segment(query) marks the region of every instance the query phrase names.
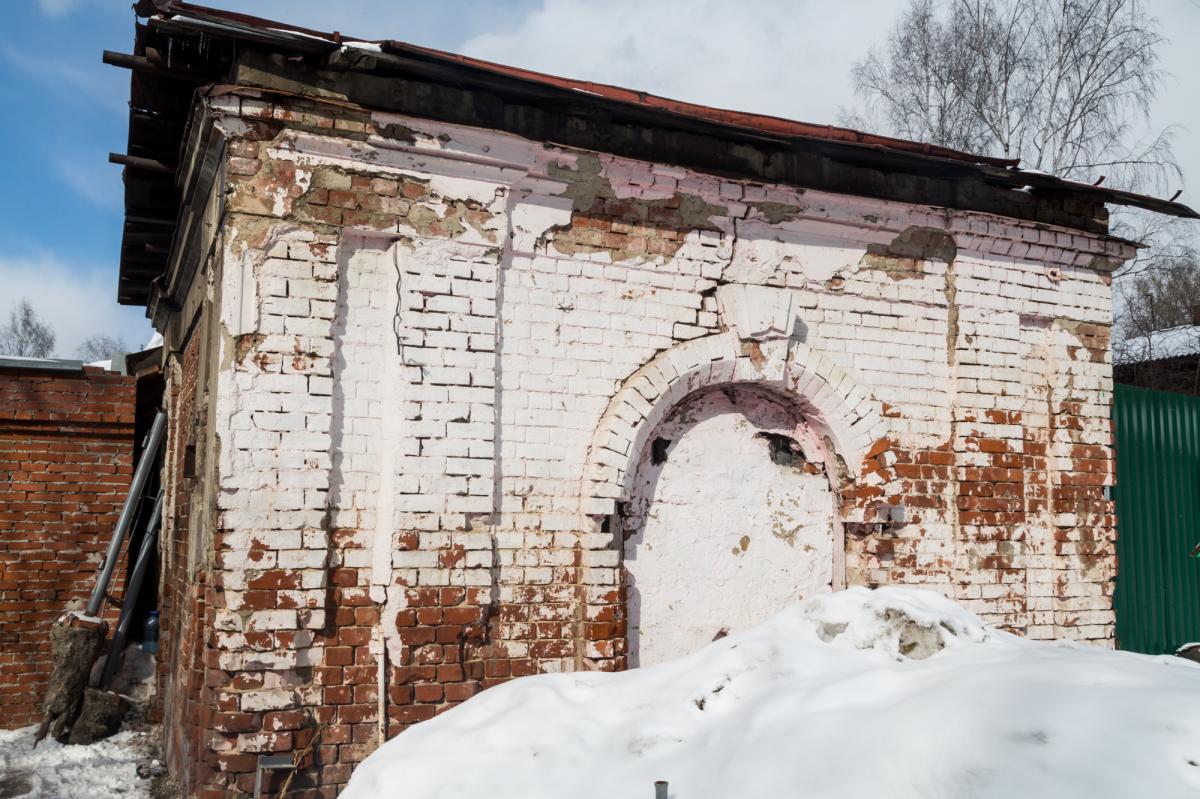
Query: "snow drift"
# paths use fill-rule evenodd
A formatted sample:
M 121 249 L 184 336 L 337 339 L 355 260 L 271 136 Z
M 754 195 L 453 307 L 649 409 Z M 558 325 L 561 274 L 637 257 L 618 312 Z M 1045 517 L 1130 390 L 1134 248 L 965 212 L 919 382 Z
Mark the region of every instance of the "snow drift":
M 1141 656 L 1064 643 L 1031 642 L 994 629 L 939 595 L 918 590 L 854 588 L 794 605 L 755 629 L 729 636 L 682 660 L 629 672 L 545 675 L 506 682 L 390 741 L 358 767 L 342 799 L 539 799 L 651 799 L 655 780 L 669 780 L 671 799 L 738 799 L 742 797 L 947 797 L 1089 797 L 1192 797 L 1200 795 L 1200 665 L 1178 658 Z
M 147 799 L 151 796 L 149 780 L 140 779 L 137 774 L 138 763 L 149 758 L 150 736 L 146 731 L 123 731 L 105 740 L 89 745 L 65 745 L 48 738 L 34 745 L 35 726 L 14 730 L 0 730 L 0 799 L 93 799 L 115 797 L 126 799 Z

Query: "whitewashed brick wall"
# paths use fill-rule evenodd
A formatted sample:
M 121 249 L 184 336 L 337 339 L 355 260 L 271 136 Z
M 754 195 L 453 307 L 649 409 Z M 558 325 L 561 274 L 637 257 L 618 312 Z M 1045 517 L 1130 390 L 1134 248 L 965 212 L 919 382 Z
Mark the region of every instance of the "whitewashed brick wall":
M 1110 480 L 1109 262 L 1130 256 L 1128 246 L 1096 236 L 988 216 L 729 180 L 417 119 L 280 104 L 228 94 L 212 105 L 232 136 L 220 304 L 224 334 L 217 382 L 220 500 L 215 651 L 223 672 L 256 671 L 257 687 L 242 690 L 230 676 L 221 700 L 251 714 L 270 708 L 329 706 L 329 691 L 353 685 L 354 727 L 378 723 L 373 672 L 384 658 L 392 727 L 416 722 L 488 685 L 521 673 L 624 665 L 619 528 L 611 520 L 656 421 L 689 391 L 752 382 L 795 404 L 819 432 L 812 445 L 840 495 L 836 533 L 845 556 L 835 583 L 912 583 L 943 590 L 991 620 L 1032 636 L 1076 637 L 1111 644 L 1112 519 L 1101 488 Z M 213 731 L 213 746 L 273 748 L 250 732 Z M 758 286 L 738 310 L 718 303 L 718 288 Z M 355 731 L 340 762 L 353 762 L 374 744 Z M 416 141 L 388 140 L 389 124 L 411 132 Z M 304 118 L 306 130 L 260 124 Z M 916 256 L 907 237 L 931 235 Z

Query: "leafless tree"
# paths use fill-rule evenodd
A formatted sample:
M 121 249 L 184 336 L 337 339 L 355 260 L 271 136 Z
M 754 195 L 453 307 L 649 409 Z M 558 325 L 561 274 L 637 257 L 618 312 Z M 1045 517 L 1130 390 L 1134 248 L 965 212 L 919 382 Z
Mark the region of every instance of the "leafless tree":
M 1075 180 L 1093 182 L 1104 176 L 1110 185 L 1160 195 L 1183 179 L 1172 152 L 1173 128 L 1154 129 L 1149 123 L 1150 106 L 1163 81 L 1156 52 L 1164 40 L 1141 0 L 911 0 L 887 39 L 854 66 L 853 80 L 863 108 L 842 116 L 852 126 L 886 127 L 898 135 L 977 153 L 1020 159 L 1022 168 L 1040 170 Z M 1200 304 L 1196 225 L 1152 214 L 1127 211 L 1112 216 L 1113 234 L 1150 245 L 1116 276 L 1116 346 L 1136 346 L 1151 330 L 1191 323 L 1190 307 Z
M 1185 248 L 1176 253 L 1163 255 L 1153 267 L 1130 277 L 1121 284 L 1120 290 L 1124 311 L 1118 323 L 1122 339 L 1147 337 L 1151 332 L 1196 324 L 1196 316 L 1200 308 L 1200 252 Z
M 1200 394 L 1200 294 L 1200 253 L 1193 249 L 1183 248 L 1156 257 L 1157 262 L 1117 283 L 1117 301 L 1120 311 L 1116 318 L 1113 354 L 1116 378 L 1120 381 L 1158 389 Z
M 115 353 L 125 353 L 128 349 L 123 339 L 104 334 L 96 334 L 85 340 L 76 350 L 77 357 L 87 362 L 106 360 L 110 359 Z
M 28 300 L 23 299 L 13 305 L 8 324 L 0 327 L 0 354 L 28 357 L 49 357 L 53 352 L 56 338 L 52 329 L 38 317 Z
M 1181 177 L 1171 150 L 1173 129 L 1151 130 L 1148 125 L 1150 105 L 1163 81 L 1156 50 L 1163 40 L 1140 0 L 912 0 L 885 43 L 855 65 L 853 75 L 856 92 L 866 105 L 864 113 L 845 115 L 852 124 L 877 117 L 899 135 L 982 154 L 1020 158 L 1023 166 L 1090 183 L 1105 174 L 1110 184 L 1141 191 L 1164 191 L 1170 181 Z

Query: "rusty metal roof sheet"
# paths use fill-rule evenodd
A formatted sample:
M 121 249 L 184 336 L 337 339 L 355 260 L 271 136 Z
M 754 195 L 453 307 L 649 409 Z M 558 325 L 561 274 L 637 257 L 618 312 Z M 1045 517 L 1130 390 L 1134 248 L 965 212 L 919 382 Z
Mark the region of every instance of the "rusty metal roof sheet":
M 186 208 L 178 165 L 185 152 L 188 121 L 198 87 L 231 81 L 242 55 L 255 50 L 319 63 L 346 49 L 377 52 L 382 73 L 462 90 L 482 90 L 508 103 L 542 109 L 546 114 L 598 112 L 600 119 L 744 144 L 771 154 L 802 152 L 856 172 L 858 182 L 829 183 L 826 190 L 888 198 L 883 186 L 896 175 L 917 178 L 905 201 L 948 207 L 989 210 L 975 192 L 1023 192 L 1031 204 L 1077 200 L 1085 212 L 1074 212 L 1081 229 L 1104 232 L 1103 203 L 1129 205 L 1179 217 L 1200 218 L 1195 211 L 1181 203 L 1068 180 L 1040 172 L 1020 170 L 1017 160 L 996 158 L 849 129 L 704 106 L 601 83 L 564 78 L 392 40 L 365 40 L 174 0 L 138 0 L 133 7 L 138 17 L 133 55 L 106 54 L 105 61 L 131 68 L 129 141 L 127 151 L 114 159 L 125 166 L 125 217 L 117 300 L 126 304 L 145 304 L 162 276 L 171 253 L 183 244 L 176 240 Z M 700 168 L 739 171 L 742 167 L 731 161 Z M 685 158 L 686 152 L 658 150 L 654 157 Z M 1089 208 L 1101 208 L 1098 217 L 1091 220 Z
M 1018 160 L 982 156 L 939 146 L 868 133 L 848 128 L 802 122 L 774 116 L 735 111 L 696 104 L 602 83 L 570 79 L 395 41 L 379 42 L 385 52 L 418 53 L 449 60 L 487 71 L 557 87 L 590 93 L 610 100 L 766 133 L 814 138 L 873 146 L 953 160 L 1003 167 L 1017 166 Z
M 1020 160 L 978 155 L 949 148 L 835 126 L 809 123 L 775 116 L 742 112 L 671 99 L 645 92 L 602 83 L 566 78 L 394 40 L 369 40 L 346 36 L 339 32 L 323 32 L 240 13 L 210 8 L 176 0 L 157 0 L 154 4 L 160 13 L 190 16 L 202 20 L 220 21 L 276 33 L 290 33 L 326 42 L 333 47 L 352 46 L 356 43 L 378 46 L 383 52 L 409 55 L 454 63 L 494 74 L 585 93 L 622 103 L 764 133 L 804 137 L 871 146 L 975 164 L 985 164 L 998 167 L 1016 167 Z

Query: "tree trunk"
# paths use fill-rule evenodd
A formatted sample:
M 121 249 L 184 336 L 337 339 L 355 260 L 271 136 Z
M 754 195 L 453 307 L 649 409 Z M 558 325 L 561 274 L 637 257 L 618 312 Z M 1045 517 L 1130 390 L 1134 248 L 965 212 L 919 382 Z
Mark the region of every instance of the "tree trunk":
M 48 733 L 56 740 L 64 741 L 78 713 L 94 661 L 105 638 L 107 625 L 102 620 L 68 612 L 58 619 L 52 627 L 50 634 L 53 665 L 45 700 L 43 720 L 37 732 L 36 741 L 41 741 Z

